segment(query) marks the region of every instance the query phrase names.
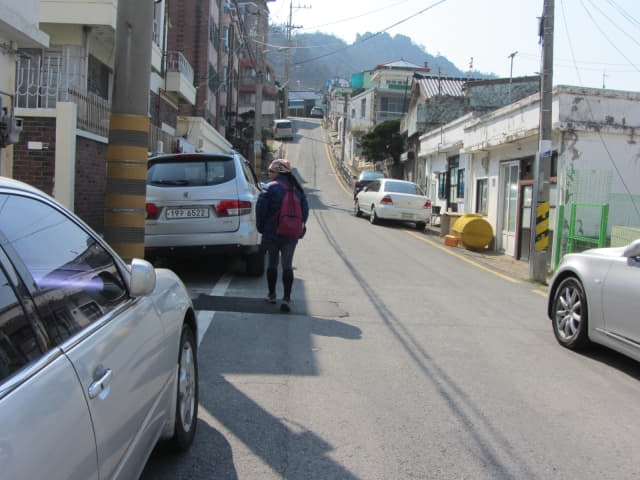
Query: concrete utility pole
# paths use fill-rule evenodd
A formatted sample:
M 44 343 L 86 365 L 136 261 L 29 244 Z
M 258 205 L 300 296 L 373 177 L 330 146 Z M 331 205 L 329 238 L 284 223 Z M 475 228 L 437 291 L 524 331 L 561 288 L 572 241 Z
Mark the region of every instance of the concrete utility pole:
M 344 166 L 345 154 L 346 133 L 347 113 L 347 109 L 348 105 L 347 101 L 349 97 L 347 93 L 343 93 L 343 99 L 344 103 L 343 108 L 342 136 L 341 145 L 341 162 Z
M 288 22 L 286 28 L 286 39 L 287 43 L 286 45 L 285 68 L 286 74 L 284 96 L 284 107 L 283 118 L 288 118 L 289 104 L 289 94 L 290 74 L 291 52 L 291 33 L 294 28 L 300 28 L 300 26 L 294 26 L 292 23 L 292 16 L 293 8 L 292 0 L 290 0 L 290 9 Z M 294 8 L 310 8 L 312 7 L 299 5 Z
M 515 51 L 508 55 L 510 59 L 510 69 L 509 90 L 509 104 L 511 103 L 512 99 L 512 87 L 513 67 L 513 63 L 515 55 L 519 52 Z
M 109 129 L 109 144 L 107 150 L 107 176 L 104 215 L 104 229 L 105 239 L 123 258 L 144 257 L 145 206 L 149 126 L 148 104 L 149 98 L 152 31 L 154 0 L 118 1 L 115 45 L 114 86 Z
M 262 17 L 261 4 L 257 10 L 256 29 L 256 40 L 254 43 L 256 79 L 256 100 L 254 120 L 254 144 L 253 148 L 254 158 L 254 168 L 259 176 L 262 166 L 262 115 L 263 93 L 264 65 L 264 61 L 263 50 L 265 46 L 261 17 Z
M 543 44 L 543 53 L 541 75 L 541 101 L 539 135 L 539 151 L 535 159 L 533 198 L 533 203 L 536 207 L 536 214 L 531 216 L 530 275 L 532 280 L 543 283 L 546 281 L 547 267 L 550 259 L 549 244 L 549 192 L 550 170 L 552 154 L 552 115 L 553 61 L 554 9 L 554 0 L 544 0 L 543 15 L 541 19 L 541 33 Z

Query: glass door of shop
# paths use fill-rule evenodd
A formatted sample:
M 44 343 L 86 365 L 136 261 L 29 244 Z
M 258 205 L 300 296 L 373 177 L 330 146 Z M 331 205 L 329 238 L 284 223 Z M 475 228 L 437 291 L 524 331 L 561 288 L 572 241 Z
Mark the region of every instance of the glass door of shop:
M 507 255 L 514 256 L 516 245 L 517 221 L 518 188 L 519 174 L 519 162 L 511 162 L 501 165 L 502 193 L 501 239 L 500 247 Z

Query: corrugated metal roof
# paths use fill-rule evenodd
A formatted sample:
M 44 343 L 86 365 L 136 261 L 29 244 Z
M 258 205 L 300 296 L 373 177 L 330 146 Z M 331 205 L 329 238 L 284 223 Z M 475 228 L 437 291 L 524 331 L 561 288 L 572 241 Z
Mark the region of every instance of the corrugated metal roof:
M 421 77 L 415 76 L 415 82 L 419 85 L 422 95 L 426 98 L 432 98 L 432 97 L 445 95 L 452 96 L 464 96 L 463 86 L 471 79 L 453 78 L 435 76 Z

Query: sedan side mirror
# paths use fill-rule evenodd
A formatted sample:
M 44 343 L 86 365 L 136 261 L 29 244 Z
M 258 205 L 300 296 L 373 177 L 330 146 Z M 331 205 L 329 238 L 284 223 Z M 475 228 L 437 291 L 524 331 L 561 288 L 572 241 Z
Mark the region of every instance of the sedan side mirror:
M 152 264 L 145 260 L 136 258 L 133 257 L 130 268 L 131 272 L 130 283 L 130 295 L 133 297 L 147 296 L 154 290 L 156 281 L 156 274 L 155 269 Z
M 626 247 L 623 253 L 624 256 L 628 258 L 632 258 L 639 257 L 640 255 L 640 239 L 636 239 L 638 240 L 635 240 Z

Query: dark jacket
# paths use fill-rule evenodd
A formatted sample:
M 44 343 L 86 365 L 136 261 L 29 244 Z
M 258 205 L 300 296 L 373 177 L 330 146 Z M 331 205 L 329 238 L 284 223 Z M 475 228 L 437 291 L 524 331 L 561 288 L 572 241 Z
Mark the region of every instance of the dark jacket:
M 298 242 L 296 238 L 288 238 L 279 236 L 276 232 L 275 215 L 279 210 L 285 194 L 285 189 L 276 181 L 272 181 L 267 184 L 259 196 L 256 208 L 256 217 L 257 229 L 263 236 L 261 241 L 269 243 Z M 306 196 L 303 192 L 296 188 L 295 192 L 300 200 L 304 224 L 307 221 L 309 212 L 308 202 Z M 275 178 L 279 181 L 289 186 L 292 185 L 287 175 L 280 174 Z

